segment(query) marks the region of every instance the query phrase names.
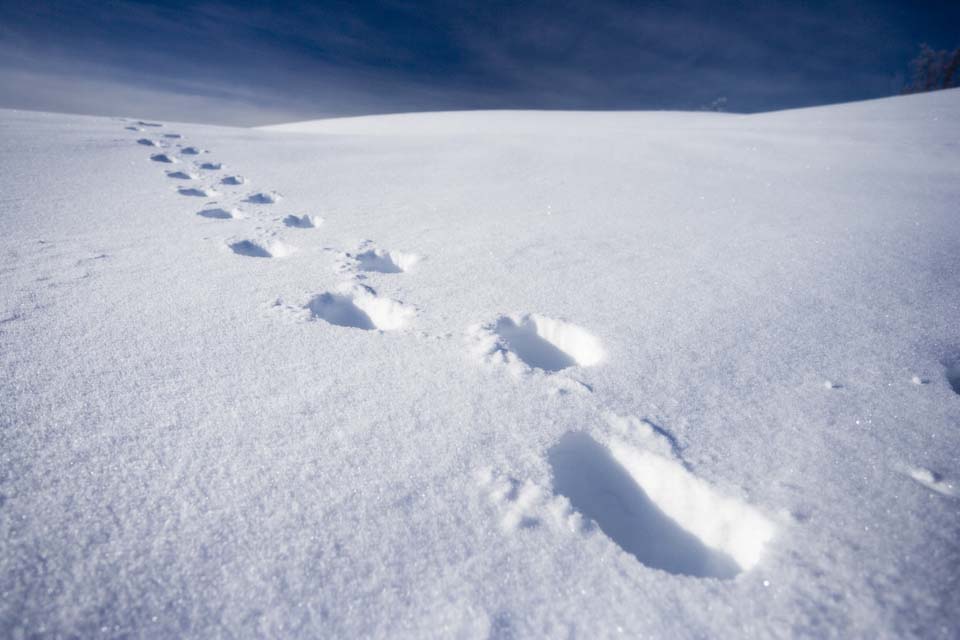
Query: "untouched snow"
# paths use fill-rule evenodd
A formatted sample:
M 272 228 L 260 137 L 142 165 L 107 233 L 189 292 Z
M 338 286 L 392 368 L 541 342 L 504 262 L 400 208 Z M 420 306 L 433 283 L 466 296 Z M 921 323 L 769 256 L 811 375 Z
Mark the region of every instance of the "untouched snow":
M 474 112 L 351 118 L 249 130 L 0 110 L 0 371 L 0 636 L 589 638 L 958 637 L 960 607 L 960 90 L 771 114 Z

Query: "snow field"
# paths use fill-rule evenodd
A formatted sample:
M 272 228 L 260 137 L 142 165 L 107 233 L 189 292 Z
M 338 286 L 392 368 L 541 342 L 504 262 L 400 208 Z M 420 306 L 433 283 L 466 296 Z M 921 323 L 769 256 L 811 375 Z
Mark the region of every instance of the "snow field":
M 828 637 L 953 638 L 957 627 L 956 538 L 960 408 L 957 189 L 957 92 L 763 115 L 522 113 L 422 114 L 295 124 L 260 132 L 148 122 L 3 112 L 0 331 L 0 635 L 144 637 Z M 210 152 L 184 155 L 184 143 Z

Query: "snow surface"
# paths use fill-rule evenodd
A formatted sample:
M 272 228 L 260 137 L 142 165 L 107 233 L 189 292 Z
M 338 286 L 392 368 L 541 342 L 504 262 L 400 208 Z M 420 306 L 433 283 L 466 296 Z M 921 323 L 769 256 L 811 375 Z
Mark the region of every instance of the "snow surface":
M 419 114 L 330 120 L 254 130 L 0 110 L 0 624 L 0 637 L 367 637 L 956 638 L 960 620 L 960 90 L 768 114 L 507 112 Z

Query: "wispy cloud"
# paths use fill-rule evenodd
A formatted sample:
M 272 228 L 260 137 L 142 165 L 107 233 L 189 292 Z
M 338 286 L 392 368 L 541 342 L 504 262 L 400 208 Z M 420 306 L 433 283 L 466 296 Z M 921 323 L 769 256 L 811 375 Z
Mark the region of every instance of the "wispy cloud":
M 0 32 L 0 105 L 234 124 L 259 124 L 301 118 L 381 112 L 469 108 L 695 108 L 725 94 L 734 110 L 755 111 L 892 94 L 895 75 L 920 40 L 951 47 L 949 25 L 958 23 L 960 7 L 937 10 L 843 1 L 815 7 L 782 1 L 747 5 L 697 1 L 642 4 L 603 0 L 592 2 L 417 2 L 231 3 L 33 1 L 5 8 Z

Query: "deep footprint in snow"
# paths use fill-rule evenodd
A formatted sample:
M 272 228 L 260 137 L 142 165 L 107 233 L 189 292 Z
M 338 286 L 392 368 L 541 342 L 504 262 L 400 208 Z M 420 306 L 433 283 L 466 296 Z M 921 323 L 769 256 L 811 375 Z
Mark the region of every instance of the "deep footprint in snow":
M 306 306 L 312 317 L 334 325 L 365 330 L 393 331 L 403 328 L 416 313 L 414 308 L 399 301 L 379 297 L 372 288 L 361 285 L 346 283 L 333 292 L 325 292 L 313 297 Z
M 272 204 L 278 202 L 283 199 L 282 195 L 276 192 L 261 192 L 250 195 L 246 200 L 247 202 L 255 204 Z
M 241 185 L 246 183 L 246 179 L 242 176 L 238 175 L 225 176 L 221 181 L 222 184 L 231 185 Z
M 181 134 L 173 133 L 168 133 L 163 135 L 164 138 L 173 139 L 178 139 L 182 138 Z
M 946 379 L 951 388 L 956 394 L 960 394 L 960 359 L 955 360 L 948 360 L 944 362 Z
M 384 273 L 402 273 L 412 269 L 422 258 L 416 254 L 397 251 L 388 251 L 380 249 L 370 249 L 351 256 L 356 263 L 357 267 L 360 271 Z
M 151 139 L 146 138 L 142 138 L 137 140 L 137 144 L 143 145 L 144 146 L 159 147 L 161 146 L 159 142 Z
M 195 147 L 189 146 L 181 149 L 181 154 L 186 155 L 199 155 L 201 152 L 201 150 Z
M 291 215 L 284 217 L 283 221 L 284 225 L 288 227 L 306 229 L 315 228 L 321 225 L 323 221 L 323 219 L 317 216 L 305 215 L 302 216 Z
M 248 257 L 265 258 L 280 258 L 288 256 L 294 252 L 294 248 L 277 239 L 261 240 L 257 239 L 253 240 L 247 239 L 228 243 L 229 248 L 236 254 Z
M 957 495 L 957 486 L 938 473 L 922 467 L 909 467 L 904 471 L 914 480 L 927 488 L 943 495 L 951 497 Z
M 194 180 L 199 178 L 199 175 L 193 173 L 182 171 L 169 171 L 165 174 L 170 178 L 184 180 Z
M 221 194 L 211 187 L 178 187 L 178 193 L 185 196 L 215 198 Z
M 199 164 L 199 168 L 205 170 L 220 170 L 224 167 L 223 163 L 217 162 L 206 162 Z
M 197 215 L 208 218 L 217 219 L 241 219 L 245 217 L 241 210 L 237 208 L 226 209 L 224 208 L 212 208 L 199 211 Z
M 177 163 L 180 161 L 178 159 L 172 156 L 165 153 L 161 153 L 157 154 L 151 155 L 151 160 L 158 162 L 167 163 Z
M 548 372 L 554 372 L 577 365 L 586 367 L 598 364 L 604 358 L 604 351 L 598 339 L 581 327 L 568 322 L 534 314 L 515 317 L 501 316 L 491 329 L 505 348 L 514 354 L 529 367 L 541 369 Z
M 607 536 L 644 565 L 679 575 L 729 579 L 759 562 L 765 545 L 773 537 L 773 526 L 753 508 L 735 499 L 721 495 L 705 482 L 694 476 L 677 461 L 621 443 L 613 443 L 609 449 L 584 433 L 569 432 L 550 450 L 548 456 L 553 475 L 555 492 L 568 498 L 573 508 L 594 521 Z

